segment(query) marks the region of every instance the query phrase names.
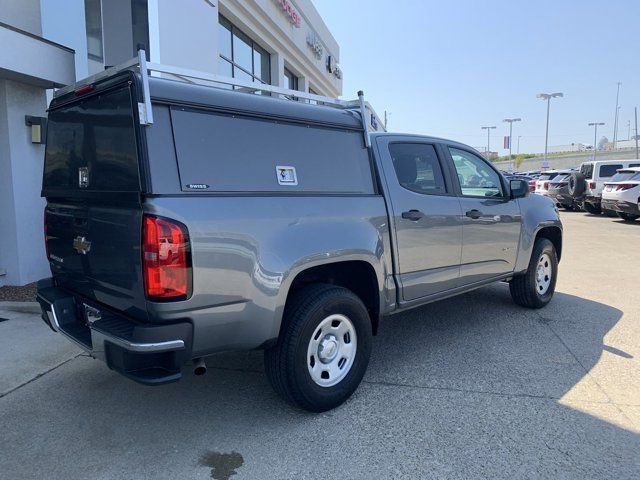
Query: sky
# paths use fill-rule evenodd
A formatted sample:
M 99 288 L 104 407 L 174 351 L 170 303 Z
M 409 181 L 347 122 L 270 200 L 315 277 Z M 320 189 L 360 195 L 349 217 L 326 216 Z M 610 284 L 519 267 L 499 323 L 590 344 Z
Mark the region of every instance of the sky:
M 340 47 L 339 63 L 343 73 L 343 98 L 355 98 L 358 90 L 364 90 L 366 98 L 381 117 L 388 111 L 388 131 L 423 134 L 450 138 L 485 151 L 487 143 L 486 131 L 480 126 L 497 126 L 491 133 L 491 149 L 503 155 L 502 136 L 508 133 L 508 126 L 502 119 L 520 117 L 522 122 L 514 123 L 513 150 L 515 155 L 519 136 L 521 153 L 544 151 L 546 102 L 536 98 L 537 93 L 563 92 L 565 97 L 551 100 L 549 146 L 576 143 L 592 144 L 594 132 L 587 124 L 594 121 L 607 123 L 597 131 L 611 140 L 613 133 L 617 82 L 622 82 L 620 93 L 619 139 L 627 139 L 627 120 L 634 131 L 633 106 L 640 106 L 640 0 L 533 0 L 452 0 L 448 1 L 414 0 L 312 0 Z

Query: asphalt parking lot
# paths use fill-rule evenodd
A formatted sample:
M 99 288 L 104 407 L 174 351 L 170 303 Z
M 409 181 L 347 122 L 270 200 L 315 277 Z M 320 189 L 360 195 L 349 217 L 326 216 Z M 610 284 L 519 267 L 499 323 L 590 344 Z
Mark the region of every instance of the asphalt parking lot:
M 144 387 L 118 376 L 49 330 L 28 307 L 0 309 L 0 353 L 0 478 L 128 479 L 135 478 L 163 479 L 250 478 L 264 479 L 335 478 L 640 478 L 640 457 L 640 221 L 629 225 L 615 219 L 564 212 L 565 244 L 556 296 L 547 309 L 527 311 L 512 304 L 506 284 L 496 285 L 387 319 L 375 340 L 372 360 L 364 383 L 346 405 L 325 414 L 308 414 L 284 405 L 267 384 L 260 353 L 230 354 L 212 358 L 205 378 L 188 373 L 180 383 L 156 388 Z

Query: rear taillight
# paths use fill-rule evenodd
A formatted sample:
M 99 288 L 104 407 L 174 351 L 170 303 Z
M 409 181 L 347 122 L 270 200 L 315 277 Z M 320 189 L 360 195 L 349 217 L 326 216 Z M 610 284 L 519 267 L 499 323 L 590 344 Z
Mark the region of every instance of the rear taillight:
M 529 188 L 530 192 L 534 192 L 535 190 L 535 186 L 536 182 L 535 180 L 531 180 L 529 183 Z
M 142 239 L 142 255 L 146 295 L 149 299 L 158 301 L 181 300 L 187 299 L 191 292 L 191 264 L 190 243 L 187 229 L 183 224 L 169 219 L 152 216 L 144 216 Z
M 543 189 L 548 190 L 549 186 L 549 183 L 551 182 L 545 181 L 543 184 Z
M 595 190 L 596 188 L 596 182 L 589 182 L 588 187 L 591 190 Z
M 616 190 L 618 191 L 622 191 L 630 189 L 638 185 L 636 184 L 618 184 Z

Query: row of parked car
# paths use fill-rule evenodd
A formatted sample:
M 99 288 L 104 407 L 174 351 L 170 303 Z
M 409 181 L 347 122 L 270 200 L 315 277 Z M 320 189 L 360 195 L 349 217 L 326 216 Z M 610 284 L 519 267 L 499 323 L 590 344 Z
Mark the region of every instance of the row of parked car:
M 628 222 L 633 222 L 640 217 L 640 160 L 635 158 L 630 160 L 608 160 L 583 162 L 579 168 L 549 170 L 542 172 L 526 172 L 510 174 L 511 178 L 524 178 L 529 180 L 530 192 L 552 198 L 558 206 L 568 210 L 583 210 L 594 215 L 604 214 L 608 216 L 617 216 Z

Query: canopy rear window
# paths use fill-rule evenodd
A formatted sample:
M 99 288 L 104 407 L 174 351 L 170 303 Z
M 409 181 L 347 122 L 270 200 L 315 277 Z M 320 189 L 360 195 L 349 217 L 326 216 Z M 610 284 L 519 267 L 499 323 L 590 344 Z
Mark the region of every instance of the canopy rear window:
M 59 190 L 119 191 L 139 191 L 140 186 L 135 126 L 132 104 L 131 91 L 127 86 L 100 94 L 91 96 L 69 105 L 50 111 L 48 119 L 47 139 L 43 185 L 44 191 Z

